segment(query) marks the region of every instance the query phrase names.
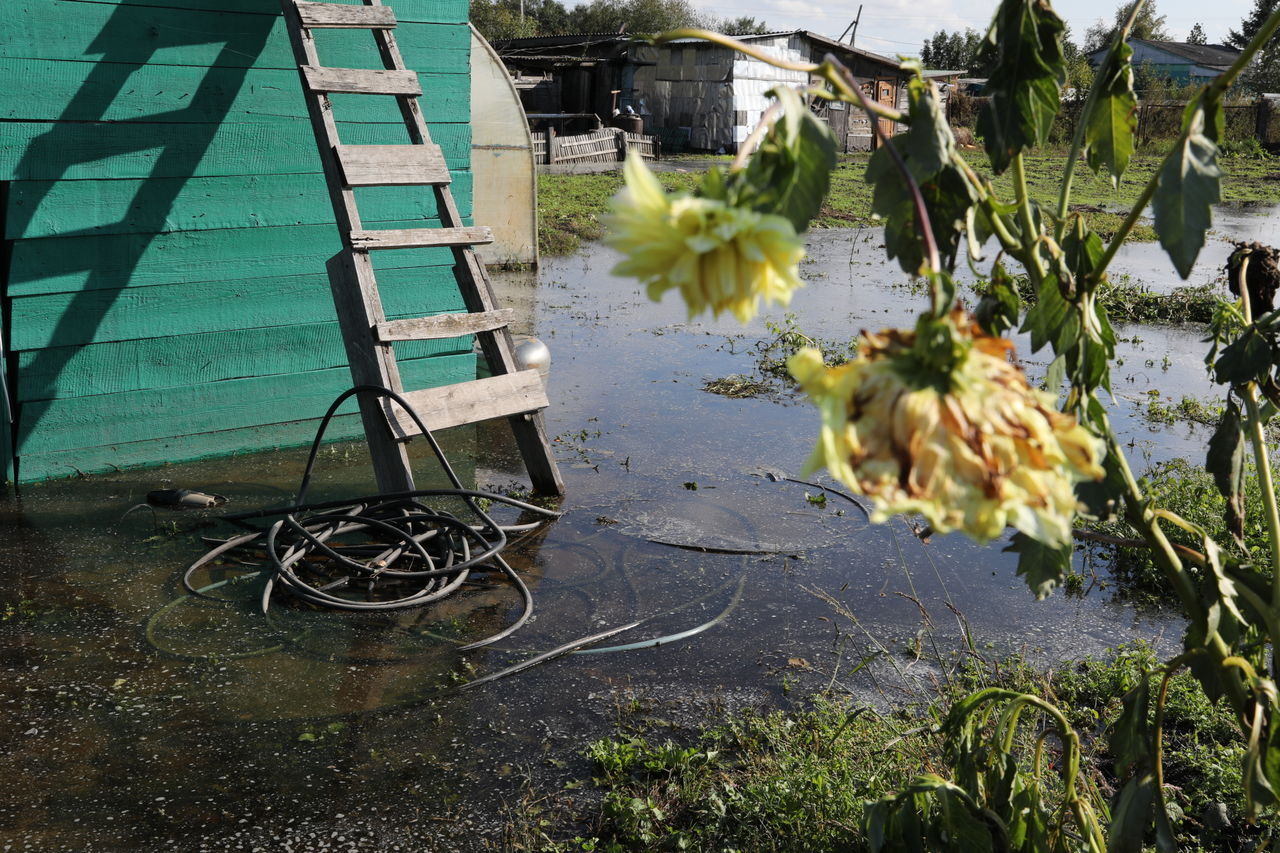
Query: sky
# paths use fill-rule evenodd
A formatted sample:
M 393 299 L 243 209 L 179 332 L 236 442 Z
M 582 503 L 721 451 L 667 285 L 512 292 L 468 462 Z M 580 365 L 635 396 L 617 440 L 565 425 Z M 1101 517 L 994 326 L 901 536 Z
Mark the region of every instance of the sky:
M 952 30 L 968 27 L 985 33 L 997 0 L 862 0 L 862 16 L 857 32 L 856 46 L 893 57 L 899 54 L 918 55 L 923 41 L 939 29 Z M 800 0 L 691 0 L 696 7 L 723 17 L 751 16 L 768 24 L 770 30 L 806 29 L 836 39 L 858 13 L 859 0 L 822 4 Z M 1202 25 L 1209 43 L 1222 43 L 1229 29 L 1238 27 L 1253 5 L 1253 0 L 1154 0 L 1157 12 L 1166 17 L 1166 27 L 1174 40 L 1182 40 L 1197 21 Z M 1059 0 L 1054 7 L 1070 26 L 1073 40 L 1080 43 L 1088 26 L 1101 17 L 1111 22 L 1121 0 Z

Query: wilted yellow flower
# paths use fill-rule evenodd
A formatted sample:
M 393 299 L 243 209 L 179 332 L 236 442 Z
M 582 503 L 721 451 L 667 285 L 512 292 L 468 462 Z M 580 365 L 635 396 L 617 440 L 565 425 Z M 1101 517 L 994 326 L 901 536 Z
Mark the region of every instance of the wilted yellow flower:
M 1070 416 L 1056 410 L 1054 395 L 1031 388 L 1021 370 L 1009 361 L 1010 341 L 984 334 L 963 312 L 955 312 L 943 322 L 950 326 L 955 358 L 949 373 L 930 366 L 915 353 L 916 332 L 897 330 L 862 335 L 857 359 L 836 367 L 826 367 L 819 352 L 807 347 L 789 359 L 788 368 L 822 412 L 822 426 L 818 445 L 807 466 L 811 470 L 825 465 L 838 480 L 875 501 L 874 522 L 898 513 L 920 512 L 939 533 L 961 530 L 981 542 L 998 537 L 1009 525 L 1050 546 L 1069 543 L 1077 503 L 1072 486 L 1083 479 L 1101 479 L 1102 442 Z
M 797 268 L 803 253 L 803 245 L 790 221 L 781 216 L 736 208 L 723 201 L 680 194 L 668 195 L 641 159 L 632 154 L 624 168 L 625 186 L 613 200 L 612 212 L 606 219 L 607 234 L 604 241 L 628 257 L 614 267 L 613 274 L 632 276 L 646 284 L 649 297 L 657 302 L 666 291 L 678 287 L 692 317 L 709 307 L 716 316 L 728 309 L 743 323 L 755 315 L 760 297 L 784 306 L 789 304 L 792 290 L 801 286 Z

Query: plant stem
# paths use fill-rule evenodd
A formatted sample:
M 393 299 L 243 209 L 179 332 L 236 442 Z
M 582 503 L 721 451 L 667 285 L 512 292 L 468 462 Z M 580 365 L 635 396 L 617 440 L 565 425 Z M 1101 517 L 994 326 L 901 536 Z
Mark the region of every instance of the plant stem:
M 1100 279 L 1124 241 L 1130 233 L 1155 193 L 1163 167 L 1175 151 L 1185 143 L 1190 128 L 1185 126 L 1175 143 L 1152 175 L 1138 200 L 1120 227 L 1113 236 L 1095 270 L 1094 280 Z M 1198 97 L 1198 102 L 1203 103 L 1206 98 L 1216 98 L 1225 92 L 1254 56 L 1280 27 L 1280 6 L 1269 17 L 1227 72 L 1216 78 L 1204 88 Z
M 1161 170 L 1169 155 L 1166 155 L 1149 180 L 1142 193 L 1108 244 L 1105 251 L 1096 268 L 1093 276 L 1095 280 L 1099 280 L 1120 248 L 1124 241 L 1135 226 L 1153 197 L 1157 187 Z M 1181 136 L 1176 144 L 1181 145 L 1184 140 Z
M 1023 153 L 1021 151 L 1014 156 L 1012 163 L 1016 198 L 1022 231 L 1022 240 L 1024 252 L 1023 260 L 1032 276 L 1033 282 L 1038 287 L 1044 278 L 1045 274 L 1039 253 L 1040 234 L 1034 223 L 1025 172 Z
M 740 146 L 737 155 L 727 171 L 731 173 L 744 168 L 750 156 L 761 143 L 767 131 L 782 113 L 782 105 L 780 101 L 775 101 L 763 113 L 760 121 Z
M 994 200 L 968 162 L 957 152 L 953 152 L 951 160 L 965 175 L 987 214 L 994 233 L 1005 252 L 1021 258 L 1022 244 L 1012 233 L 1002 214 L 996 210 Z
M 1250 381 L 1245 384 L 1241 395 L 1244 401 L 1249 421 L 1249 432 L 1267 524 L 1272 578 L 1272 608 L 1280 607 L 1280 512 L 1277 508 L 1274 483 L 1258 401 L 1257 382 Z M 1238 289 L 1240 296 L 1242 312 L 1247 327 L 1253 324 L 1250 296 L 1247 285 L 1247 272 L 1250 258 L 1246 255 L 1241 261 L 1238 277 Z
M 1055 241 L 1061 243 L 1065 235 L 1067 215 L 1075 168 L 1083 147 L 1083 140 L 1085 129 L 1098 100 L 1098 93 L 1102 87 L 1095 79 L 1079 115 L 1073 137 L 1072 146 L 1068 157 L 1059 199 L 1057 221 L 1055 229 Z M 1143 0 L 1138 0 L 1132 6 L 1128 18 L 1123 26 L 1115 35 L 1110 49 L 1100 66 L 1100 70 L 1109 69 L 1113 56 L 1121 44 L 1125 43 L 1140 10 L 1143 5 Z
M 1109 421 L 1104 414 L 1102 431 L 1108 446 L 1108 451 L 1119 467 L 1126 486 L 1125 503 L 1129 522 L 1150 544 L 1154 559 L 1178 595 L 1192 625 L 1205 623 L 1205 614 L 1192 579 L 1187 573 L 1174 547 L 1160 527 L 1158 521 L 1148 507 L 1146 498 L 1131 469 Z M 1237 713 L 1243 715 L 1248 706 L 1249 696 L 1239 678 L 1224 676 L 1223 681 L 1228 697 Z M 1219 663 L 1234 654 L 1216 631 L 1205 638 L 1205 648 Z
M 869 100 L 856 83 L 850 70 L 830 53 L 824 57 L 820 72 L 851 102 L 857 103 L 867 114 L 878 144 L 889 152 L 897 170 L 906 184 L 911 195 L 925 248 L 925 259 L 928 269 L 930 290 L 933 304 L 937 306 L 939 297 L 937 276 L 942 270 L 939 251 L 925 201 L 918 183 L 908 168 L 902 156 L 881 127 Z

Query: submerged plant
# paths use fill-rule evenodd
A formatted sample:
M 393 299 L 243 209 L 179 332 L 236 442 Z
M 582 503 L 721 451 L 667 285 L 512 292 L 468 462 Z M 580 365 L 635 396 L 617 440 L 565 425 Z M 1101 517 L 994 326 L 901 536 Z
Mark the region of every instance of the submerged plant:
M 1134 151 L 1137 103 L 1128 34 L 1143 5 L 1138 0 L 1114 36 L 1079 114 L 1056 206 L 1039 205 L 1029 192 L 1024 155 L 1048 141 L 1065 83 L 1064 24 L 1047 0 L 1001 0 L 981 49 L 991 95 L 977 124 L 992 171 L 1012 175 L 1013 198 L 1001 198 L 959 152 L 933 87 L 911 61 L 906 111 L 869 101 L 848 68 L 829 55 L 821 63 L 787 62 L 713 32 L 680 29 L 654 39 L 702 38 L 808 77 L 808 87 L 773 89 L 776 101 L 728 171 L 711 170 L 693 195 L 667 199 L 645 170 L 628 165 L 628 188 L 617 202 L 615 245 L 630 255 L 617 270 L 640 276 L 654 296 L 678 287 L 692 311 L 729 309 L 745 320 L 761 298 L 783 302 L 797 283 L 793 238 L 818 214 L 834 163 L 834 139 L 803 101 L 841 101 L 865 109 L 879 143 L 866 168 L 889 257 L 928 286 L 929 301 L 914 328 L 864 335 L 855 361 L 832 369 L 812 350 L 796 354 L 790 367 L 822 411 L 822 439 L 815 458 L 849 486 L 877 500 L 879 520 L 899 511 L 923 512 L 937 526 L 989 540 L 1012 524 L 1020 572 L 1039 598 L 1068 577 L 1073 552 L 1069 531 L 1078 512 L 1097 519 L 1120 515 L 1148 551 L 1188 619 L 1183 652 L 1129 688 L 1110 736 L 1121 788 L 1105 803 L 1080 775 L 1076 734 L 1059 711 L 1043 699 L 1014 691 L 982 691 L 955 704 L 944 728 L 951 742 L 950 777 L 924 775 L 867 811 L 872 849 L 1037 850 L 1138 850 L 1152 838 L 1160 851 L 1174 848 L 1174 835 L 1162 775 L 1162 722 L 1170 678 L 1188 668 L 1210 700 L 1227 702 L 1247 742 L 1240 779 L 1250 819 L 1280 806 L 1280 714 L 1273 647 L 1280 638 L 1280 519 L 1264 427 L 1280 406 L 1280 312 L 1272 308 L 1274 254 L 1256 246 L 1242 247 L 1229 270 L 1238 301 L 1214 310 L 1209 366 L 1228 397 L 1210 446 L 1206 465 L 1224 499 L 1229 542 L 1218 542 L 1200 526 L 1155 503 L 1134 475 L 1108 418 L 1106 400 L 1116 341 L 1106 310 L 1107 268 L 1150 204 L 1156 236 L 1181 277 L 1188 277 L 1205 241 L 1223 174 L 1218 162 L 1227 89 L 1280 27 L 1280 9 L 1271 14 L 1231 67 L 1192 97 L 1178 137 L 1126 216 L 1105 241 L 1071 205 L 1073 176 L 1080 160 L 1118 185 Z M 973 265 L 992 236 L 1000 248 L 973 323 L 959 308 L 952 276 L 963 240 Z M 1056 409 L 1010 362 L 1004 334 L 1020 322 L 1035 351 L 1052 350 L 1045 387 L 1068 390 Z M 1269 542 L 1265 561 L 1254 562 L 1244 547 L 1244 457 L 1252 452 Z M 1051 736 L 1061 745 L 1060 784 L 1049 808 L 1041 746 Z M 1026 718 L 1044 730 L 1028 756 L 1013 735 Z M 1026 313 L 1007 265 L 1015 262 L 1034 297 Z M 888 139 L 878 119 L 895 121 L 907 130 Z M 1196 546 L 1171 543 L 1170 530 L 1182 530 Z

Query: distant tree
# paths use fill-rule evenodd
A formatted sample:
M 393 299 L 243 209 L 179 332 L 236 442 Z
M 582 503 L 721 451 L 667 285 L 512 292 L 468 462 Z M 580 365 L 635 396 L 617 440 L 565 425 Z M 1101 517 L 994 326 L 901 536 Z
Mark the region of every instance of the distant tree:
M 925 68 L 937 70 L 959 70 L 981 76 L 983 70 L 978 63 L 978 49 L 982 42 L 982 35 L 973 29 L 967 29 L 963 32 L 959 31 L 951 32 L 940 30 L 924 42 L 921 52 L 921 61 Z
M 1064 57 L 1069 63 L 1082 56 L 1082 51 L 1079 45 L 1076 44 L 1073 38 L 1070 25 L 1064 22 L 1064 28 L 1062 36 L 1063 51 Z
M 1265 21 L 1275 10 L 1280 4 L 1280 0 L 1255 0 L 1254 7 L 1242 22 L 1239 30 L 1230 30 L 1226 40 L 1228 45 L 1238 48 L 1244 48 L 1257 32 Z
M 726 18 L 717 20 L 708 21 L 708 28 L 732 36 L 757 35 L 770 32 L 768 25 L 763 21 L 757 22 L 754 17 L 742 16 L 734 19 Z
M 1241 89 L 1256 92 L 1280 92 L 1280 38 L 1273 37 L 1267 45 L 1262 49 L 1242 75 L 1238 84 Z M 1233 47 L 1242 48 L 1253 38 L 1266 20 L 1280 5 L 1280 0 L 1255 0 L 1254 7 L 1242 21 L 1239 30 L 1230 30 L 1225 42 Z
M 589 4 L 576 6 L 571 14 L 575 24 L 574 31 L 586 33 L 616 33 L 643 34 L 693 26 L 700 26 L 709 22 L 693 6 L 689 0 L 593 0 Z
M 1207 38 L 1201 24 L 1197 21 L 1193 26 L 1187 36 L 1186 43 L 1192 44 L 1203 45 L 1207 43 Z
M 1116 10 L 1113 23 L 1109 25 L 1100 18 L 1086 30 L 1084 45 L 1084 53 L 1090 53 L 1108 46 L 1117 31 L 1127 19 L 1133 4 L 1127 2 L 1121 4 Z M 1154 0 L 1143 5 L 1129 36 L 1145 40 L 1166 41 L 1170 40 L 1170 35 L 1166 28 L 1166 16 L 1159 15 Z
M 470 9 L 470 20 L 479 32 L 489 41 L 527 37 L 539 34 L 536 22 L 532 17 L 527 15 L 521 18 L 518 0 L 471 0 Z
M 522 17 L 520 0 L 471 0 L 470 20 L 487 40 L 491 41 L 503 39 L 559 34 L 570 31 L 570 12 L 557 0 L 524 0 Z

